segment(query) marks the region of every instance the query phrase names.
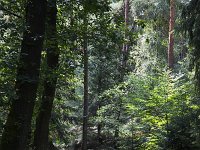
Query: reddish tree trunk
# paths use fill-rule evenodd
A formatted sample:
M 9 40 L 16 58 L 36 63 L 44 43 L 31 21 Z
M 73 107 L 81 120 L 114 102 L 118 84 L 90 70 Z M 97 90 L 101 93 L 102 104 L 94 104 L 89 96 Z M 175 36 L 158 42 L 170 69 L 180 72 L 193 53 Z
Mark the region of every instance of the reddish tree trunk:
M 127 44 L 128 40 L 128 33 L 127 33 L 129 18 L 128 13 L 129 15 L 129 0 L 125 0 L 124 3 L 124 15 L 125 23 L 124 21 L 125 25 L 126 30 L 125 28 L 125 30 L 124 37 L 126 41 L 124 42 L 122 52 L 122 71 L 121 69 L 122 79 L 125 73 L 127 64 L 128 56 L 128 42 Z
M 170 12 L 169 27 L 169 38 L 168 53 L 168 64 L 169 68 L 173 68 L 174 66 L 174 54 L 173 50 L 174 44 L 174 32 L 175 16 L 175 2 L 174 0 L 170 0 Z

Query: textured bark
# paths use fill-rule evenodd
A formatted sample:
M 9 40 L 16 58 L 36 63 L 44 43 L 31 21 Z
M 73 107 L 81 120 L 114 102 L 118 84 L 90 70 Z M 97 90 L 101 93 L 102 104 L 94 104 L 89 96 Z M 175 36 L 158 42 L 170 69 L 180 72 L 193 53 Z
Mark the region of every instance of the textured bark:
M 88 124 L 88 54 L 87 43 L 88 45 L 87 40 L 87 33 L 85 33 L 83 45 L 84 57 L 83 55 L 84 63 L 84 94 L 83 111 L 83 127 L 82 144 L 82 150 L 87 150 L 87 140 Z M 85 18 L 85 22 L 84 20 L 86 27 L 87 25 L 86 20 Z
M 47 9 L 47 16 L 46 31 L 47 51 L 47 70 L 44 81 L 44 89 L 41 104 L 39 113 L 36 120 L 36 128 L 34 138 L 34 149 L 39 150 L 48 150 L 49 148 L 49 137 L 48 139 L 49 131 L 49 123 L 51 115 L 52 108 L 55 95 L 56 86 L 57 80 L 57 73 L 59 53 L 57 38 L 56 21 L 57 11 L 56 4 L 56 0 L 50 0 L 52 1 L 48 2 Z
M 12 99 L 12 103 L 11 107 L 3 133 L 2 138 L 0 149 L 3 150 L 27 150 L 28 137 L 31 126 L 31 122 L 34 104 L 36 97 L 37 88 L 38 84 L 39 76 L 41 53 L 43 47 L 43 43 L 45 27 L 46 2 L 46 0 L 30 0 L 27 2 L 26 13 L 26 28 L 23 35 L 23 41 L 22 39 L 21 49 L 18 68 L 17 69 L 17 74 L 15 86 L 16 95 L 14 99 Z
M 171 67 L 171 70 L 174 66 L 174 54 L 173 50 L 174 44 L 174 32 L 175 16 L 175 2 L 174 0 L 170 0 L 170 12 L 169 27 L 169 38 L 168 53 L 168 65 L 170 69 Z

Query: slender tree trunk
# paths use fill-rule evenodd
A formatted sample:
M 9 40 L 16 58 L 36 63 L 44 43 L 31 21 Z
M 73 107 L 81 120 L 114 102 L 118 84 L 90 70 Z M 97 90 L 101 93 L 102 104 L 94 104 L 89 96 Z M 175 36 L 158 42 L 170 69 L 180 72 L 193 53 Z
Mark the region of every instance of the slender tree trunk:
M 87 150 L 87 140 L 88 124 L 88 54 L 87 43 L 88 45 L 87 38 L 87 33 L 86 31 L 83 41 L 84 39 L 83 45 L 84 57 L 83 55 L 84 63 L 84 95 L 83 112 L 83 129 L 82 146 L 82 150 Z M 84 21 L 86 26 L 87 26 L 86 20 Z
M 175 0 L 170 0 L 170 12 L 169 27 L 169 38 L 168 53 L 168 65 L 170 69 L 171 67 L 171 70 L 174 66 L 174 54 L 173 50 L 174 44 L 174 32 L 175 16 Z
M 121 67 L 122 65 L 121 69 L 122 68 L 121 72 L 122 76 L 122 79 L 126 71 L 128 56 L 128 49 L 129 47 L 127 41 L 128 43 L 128 33 L 127 33 L 129 18 L 128 16 L 129 12 L 129 0 L 124 0 L 124 17 L 125 21 L 124 19 L 125 23 L 124 21 L 125 25 L 125 31 L 124 36 L 125 42 L 123 43 L 122 56 L 122 60 L 121 65 L 122 63 Z
M 97 127 L 98 133 L 97 131 L 98 136 L 97 134 L 98 138 L 98 142 L 100 146 L 102 143 L 101 130 L 101 124 L 99 123 Z M 99 109 L 100 109 L 100 108 L 99 107 Z
M 56 86 L 57 80 L 57 74 L 58 64 L 59 52 L 57 39 L 56 18 L 57 15 L 56 0 L 52 0 L 48 2 L 47 9 L 47 21 L 46 26 L 47 56 L 47 71 L 45 75 L 44 84 L 44 89 L 39 113 L 36 122 L 36 128 L 34 138 L 34 149 L 39 150 L 48 150 L 49 148 L 49 137 L 48 139 L 49 131 L 49 123 L 51 115 L 51 112 L 55 95 Z
M 98 95 L 101 95 L 102 91 L 102 73 L 103 67 L 102 69 L 103 65 L 102 67 L 103 61 L 102 59 L 100 62 L 102 64 L 99 64 L 99 68 L 98 81 Z M 99 145 L 103 144 L 102 143 L 101 131 L 102 125 L 101 123 L 98 123 L 97 128 L 97 136 Z M 98 110 L 102 109 L 101 108 L 101 101 L 99 101 L 97 105 L 98 105 Z M 100 50 L 99 54 L 100 60 L 102 58 L 102 54 Z
M 16 79 L 15 88 L 16 94 L 15 99 L 12 99 L 12 103 L 11 107 L 3 133 L 2 138 L 0 149 L 3 150 L 26 150 L 28 142 L 28 137 L 31 126 L 32 115 L 34 106 L 39 78 L 40 61 L 41 57 L 41 52 L 43 48 L 43 43 L 45 28 L 46 1 L 47 0 L 30 0 L 27 2 L 26 13 L 26 29 L 24 32 L 19 61 L 19 64 L 17 70 L 17 75 Z
M 120 78 L 120 82 L 124 82 L 123 81 L 126 71 L 127 67 L 128 53 L 128 47 L 129 49 L 127 41 L 128 39 L 128 34 L 127 32 L 129 20 L 129 4 L 130 4 L 129 0 L 124 0 L 124 19 L 125 27 L 125 31 L 124 35 L 125 41 L 123 44 L 122 53 L 121 68 L 120 72 L 121 76 Z M 117 149 L 118 149 L 118 145 L 119 133 L 119 127 L 116 127 L 115 131 L 114 140 L 114 148 Z M 120 121 L 121 111 L 122 103 L 120 99 L 117 105 L 118 105 L 118 106 L 117 119 L 118 123 Z
M 131 150 L 134 150 L 134 129 L 133 129 L 133 123 L 131 124 Z M 133 121 L 132 121 L 133 122 Z

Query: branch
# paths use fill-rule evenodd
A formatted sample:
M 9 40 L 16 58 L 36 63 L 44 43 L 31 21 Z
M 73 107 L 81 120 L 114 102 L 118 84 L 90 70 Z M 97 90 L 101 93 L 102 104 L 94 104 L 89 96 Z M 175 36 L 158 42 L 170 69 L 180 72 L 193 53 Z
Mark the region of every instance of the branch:
M 19 15 L 14 13 L 11 11 L 7 9 L 1 5 L 0 6 L 0 10 L 4 11 L 9 14 L 19 18 L 21 18 L 23 17 Z

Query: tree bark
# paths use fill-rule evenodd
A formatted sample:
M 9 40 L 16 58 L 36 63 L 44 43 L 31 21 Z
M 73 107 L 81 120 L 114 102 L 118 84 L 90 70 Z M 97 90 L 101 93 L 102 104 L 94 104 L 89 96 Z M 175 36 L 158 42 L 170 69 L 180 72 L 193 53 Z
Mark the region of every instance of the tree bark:
M 174 54 L 173 50 L 174 44 L 174 32 L 175 16 L 175 2 L 174 0 L 170 0 L 170 12 L 169 27 L 169 37 L 168 52 L 168 67 L 172 69 L 174 66 Z
M 28 137 L 31 126 L 31 122 L 34 104 L 36 97 L 37 89 L 39 78 L 40 61 L 41 57 L 41 52 L 43 48 L 43 43 L 45 28 L 46 1 L 47 0 L 30 0 L 27 2 L 26 13 L 26 25 L 21 46 L 21 50 L 20 54 L 19 63 L 17 70 L 17 73 L 15 87 L 16 95 L 14 99 L 12 99 L 12 103 L 5 127 L 3 132 L 1 144 L 0 149 L 3 150 L 26 150 L 28 142 Z
M 51 113 L 53 105 L 53 101 L 55 97 L 55 93 L 57 80 L 57 71 L 59 63 L 59 52 L 57 38 L 56 20 L 57 16 L 56 0 L 52 0 L 48 2 L 47 9 L 47 19 L 46 28 L 47 54 L 47 71 L 45 75 L 44 84 L 44 89 L 39 113 L 36 120 L 36 128 L 34 138 L 34 149 L 39 150 L 48 150 L 49 148 L 49 137 L 48 139 L 49 131 L 49 123 L 51 115 Z
M 103 65 L 103 60 L 101 59 L 103 56 L 100 50 L 99 52 L 100 64 L 98 64 L 99 66 L 98 65 L 99 70 L 98 75 L 98 95 L 101 95 L 102 93 L 102 74 L 103 68 L 102 63 Z M 102 124 L 100 123 L 98 123 L 97 128 L 97 133 L 98 143 L 100 147 L 102 143 L 101 131 L 102 127 Z M 98 110 L 102 109 L 101 108 L 101 102 L 100 99 L 97 105 L 98 105 Z
M 82 144 L 82 150 L 87 150 L 87 140 L 88 124 L 88 54 L 87 43 L 88 45 L 87 38 L 87 30 L 84 36 L 83 47 L 84 57 L 83 55 L 84 63 L 84 95 L 83 112 L 83 127 Z M 84 23 L 86 26 L 87 29 L 87 25 L 86 21 L 87 23 L 86 17 Z

